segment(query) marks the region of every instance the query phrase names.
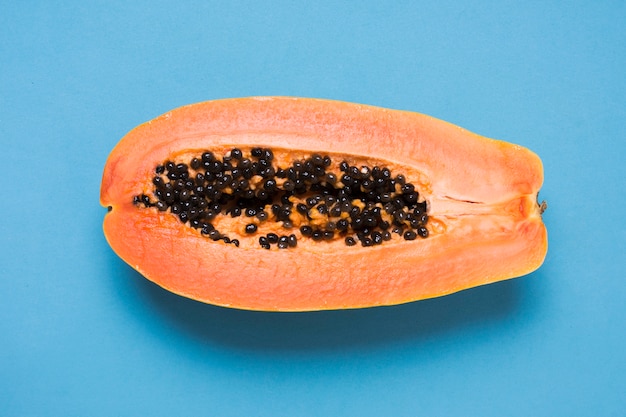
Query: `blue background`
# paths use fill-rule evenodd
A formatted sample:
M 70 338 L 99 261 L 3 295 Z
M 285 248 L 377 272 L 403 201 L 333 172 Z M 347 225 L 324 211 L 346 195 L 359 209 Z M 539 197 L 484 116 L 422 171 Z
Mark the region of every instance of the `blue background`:
M 0 9 L 0 122 L 2 181 L 0 213 L 0 416 L 108 416 L 123 415 L 308 416 L 331 415 L 360 416 L 626 416 L 626 223 L 625 219 L 626 135 L 626 2 L 530 2 L 373 1 L 339 5 L 335 2 L 116 2 L 4 2 Z M 525 277 L 436 299 L 385 308 L 293 314 L 249 312 L 208 306 L 170 294 L 142 278 L 111 252 L 100 229 L 105 210 L 98 203 L 101 173 L 108 154 L 120 138 L 132 127 L 180 105 L 211 99 L 252 95 L 285 95 L 330 98 L 427 113 L 483 134 L 528 146 L 543 157 L 546 181 L 540 196 L 548 201 L 549 255 L 540 270 Z

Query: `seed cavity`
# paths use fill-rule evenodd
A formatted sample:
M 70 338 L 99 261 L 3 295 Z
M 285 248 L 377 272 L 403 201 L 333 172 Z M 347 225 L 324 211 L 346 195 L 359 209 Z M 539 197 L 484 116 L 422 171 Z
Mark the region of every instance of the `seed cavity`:
M 346 160 L 335 161 L 328 155 L 314 154 L 280 164 L 271 149 L 259 147 L 248 149 L 232 148 L 218 156 L 217 152 L 205 151 L 183 161 L 165 161 L 155 167 L 150 190 L 133 196 L 133 204 L 139 207 L 152 208 L 177 216 L 181 222 L 197 230 L 208 239 L 240 247 L 241 241 L 251 239 L 262 248 L 283 250 L 297 247 L 299 239 L 321 243 L 342 240 L 347 247 L 359 244 L 363 247 L 377 246 L 397 238 L 409 241 L 428 237 L 428 204 L 421 197 L 415 185 L 403 174 L 394 175 L 388 167 L 375 165 L 351 164 Z M 220 220 L 225 218 L 242 219 L 239 228 L 229 227 L 237 236 L 232 238 L 218 230 Z

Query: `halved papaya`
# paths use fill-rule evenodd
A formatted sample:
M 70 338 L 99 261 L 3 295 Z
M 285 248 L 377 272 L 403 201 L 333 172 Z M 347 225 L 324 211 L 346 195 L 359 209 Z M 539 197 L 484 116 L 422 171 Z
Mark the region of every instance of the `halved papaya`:
M 109 210 L 104 219 L 104 232 L 111 247 L 125 261 L 150 280 L 172 292 L 207 303 L 243 309 L 274 311 L 296 311 L 355 308 L 397 304 L 446 294 L 532 272 L 542 264 L 547 250 L 547 233 L 541 217 L 543 206 L 536 201 L 544 177 L 539 156 L 520 146 L 482 137 L 456 126 L 422 114 L 328 100 L 276 97 L 256 97 L 210 101 L 177 108 L 130 131 L 111 152 L 103 173 L 100 202 Z

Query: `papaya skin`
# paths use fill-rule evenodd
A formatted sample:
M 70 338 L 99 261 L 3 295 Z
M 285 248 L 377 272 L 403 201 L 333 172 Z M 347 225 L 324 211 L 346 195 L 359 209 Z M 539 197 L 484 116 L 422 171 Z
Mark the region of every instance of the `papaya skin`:
M 479 136 L 459 127 L 422 114 L 328 100 L 279 97 L 255 97 L 204 102 L 175 109 L 130 131 L 111 152 L 103 173 L 100 201 L 109 211 L 104 218 L 104 233 L 112 249 L 143 276 L 173 293 L 211 304 L 242 309 L 270 311 L 303 311 L 370 307 L 397 304 L 440 296 L 481 285 L 529 274 L 542 264 L 547 252 L 547 232 L 541 217 L 542 208 L 536 200 L 543 181 L 543 167 L 538 155 L 520 146 Z M 176 155 L 214 149 L 259 146 L 300 154 L 325 153 L 386 162 L 397 171 L 404 167 L 419 186 L 421 196 L 428 201 L 429 238 L 410 241 L 394 240 L 375 247 L 347 246 L 340 240 L 329 242 L 299 241 L 296 249 L 269 251 L 253 245 L 239 247 L 209 240 L 170 213 L 133 205 L 133 196 L 149 190 L 155 167 Z

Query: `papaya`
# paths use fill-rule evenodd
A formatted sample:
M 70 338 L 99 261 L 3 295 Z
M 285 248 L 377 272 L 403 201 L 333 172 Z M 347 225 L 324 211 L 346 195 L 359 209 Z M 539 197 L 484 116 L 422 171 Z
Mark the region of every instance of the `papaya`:
M 302 311 L 357 308 L 399 304 L 453 293 L 461 290 L 527 274 L 539 268 L 547 253 L 547 232 L 541 216 L 546 205 L 537 200 L 544 179 L 541 158 L 522 146 L 487 138 L 424 114 L 328 100 L 284 97 L 253 97 L 209 101 L 177 108 L 131 130 L 112 150 L 103 171 L 100 201 L 108 210 L 104 218 L 104 232 L 109 245 L 122 259 L 148 279 L 174 293 L 206 303 L 241 309 L 269 311 Z

